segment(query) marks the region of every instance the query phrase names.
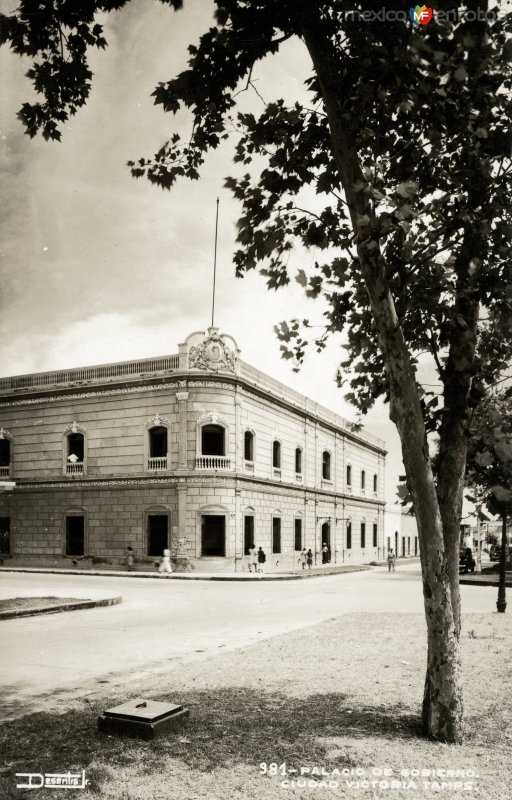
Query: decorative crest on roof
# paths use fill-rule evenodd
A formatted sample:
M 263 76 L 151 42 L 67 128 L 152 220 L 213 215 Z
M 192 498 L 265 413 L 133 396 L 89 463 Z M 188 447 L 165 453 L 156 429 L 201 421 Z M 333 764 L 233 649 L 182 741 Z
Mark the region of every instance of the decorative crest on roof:
M 209 327 L 207 338 L 199 344 L 190 348 L 189 353 L 189 368 L 194 369 L 200 369 L 210 371 L 236 371 L 237 355 L 233 350 L 229 348 L 224 340 L 219 334 L 217 328 Z

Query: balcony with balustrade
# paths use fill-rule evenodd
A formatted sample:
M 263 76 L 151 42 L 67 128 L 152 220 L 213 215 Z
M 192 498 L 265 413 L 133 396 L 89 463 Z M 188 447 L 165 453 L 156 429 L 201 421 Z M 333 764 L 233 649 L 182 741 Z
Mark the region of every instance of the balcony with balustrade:
M 148 458 L 148 471 L 155 472 L 160 471 L 164 471 L 168 469 L 168 460 L 166 455 L 161 457 L 152 457 Z
M 66 475 L 77 476 L 82 476 L 84 473 L 84 461 L 77 461 L 75 462 L 68 462 L 66 465 Z
M 210 455 L 202 456 L 197 456 L 195 460 L 195 465 L 196 469 L 213 471 L 216 470 L 232 470 L 230 457 L 215 455 Z

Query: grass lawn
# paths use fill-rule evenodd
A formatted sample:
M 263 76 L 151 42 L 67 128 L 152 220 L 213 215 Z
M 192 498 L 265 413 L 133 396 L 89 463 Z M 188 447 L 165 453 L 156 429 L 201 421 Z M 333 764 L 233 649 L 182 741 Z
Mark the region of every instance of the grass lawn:
M 462 642 L 463 647 L 467 736 L 464 746 L 448 746 L 422 739 L 419 724 L 425 660 L 425 624 L 422 615 L 352 614 L 232 652 L 197 661 L 78 702 L 54 714 L 34 714 L 3 726 L 0 798 L 5 800 L 29 798 L 41 800 L 63 796 L 61 791 L 48 789 L 17 790 L 15 772 L 61 772 L 85 770 L 88 788 L 71 794 L 85 800 L 200 800 L 273 800 L 289 798 L 334 797 L 376 800 L 391 798 L 478 798 L 482 800 L 510 800 L 512 796 L 512 670 L 510 665 L 512 617 L 495 614 L 465 616 Z M 137 696 L 180 703 L 191 709 L 190 722 L 183 730 L 149 742 L 99 735 L 96 730 L 97 717 L 103 710 Z M 305 775 L 311 779 L 332 781 L 339 786 L 282 787 L 282 775 L 262 775 L 261 762 L 287 765 L 291 769 L 364 770 L 364 775 Z M 466 770 L 466 777 L 413 778 L 399 775 L 402 769 Z M 468 782 L 472 789 L 438 788 L 428 781 Z M 402 781 L 401 788 L 367 787 L 364 780 Z M 393 777 L 372 777 L 372 769 L 393 770 Z M 300 779 L 300 774 L 292 773 L 287 780 Z
M 63 606 L 81 602 L 81 598 L 67 598 L 52 596 L 37 596 L 33 597 L 21 597 L 5 599 L 0 600 L 0 612 L 11 611 L 20 611 L 28 609 L 35 609 L 40 610 L 57 606 Z

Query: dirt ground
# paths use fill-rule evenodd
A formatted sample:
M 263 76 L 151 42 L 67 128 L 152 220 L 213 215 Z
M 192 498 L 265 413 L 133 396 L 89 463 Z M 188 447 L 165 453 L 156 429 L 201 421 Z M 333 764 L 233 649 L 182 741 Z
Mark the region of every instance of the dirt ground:
M 449 746 L 423 740 L 419 727 L 425 656 L 425 627 L 422 615 L 352 614 L 216 657 L 81 701 L 59 714 L 38 713 L 3 726 L 2 800 L 28 797 L 43 800 L 56 797 L 56 789 L 17 790 L 15 772 L 53 773 L 84 770 L 88 783 L 79 798 L 114 800 L 236 800 L 335 797 L 363 800 L 477 797 L 482 800 L 505 800 L 512 797 L 512 672 L 510 668 L 512 621 L 509 615 L 466 615 L 462 639 L 465 677 L 466 739 L 464 746 Z M 136 696 L 179 703 L 191 709 L 190 723 L 180 731 L 149 742 L 100 735 L 96 729 L 97 716 L 105 709 Z M 458 777 L 428 773 L 424 778 L 403 770 L 459 770 Z

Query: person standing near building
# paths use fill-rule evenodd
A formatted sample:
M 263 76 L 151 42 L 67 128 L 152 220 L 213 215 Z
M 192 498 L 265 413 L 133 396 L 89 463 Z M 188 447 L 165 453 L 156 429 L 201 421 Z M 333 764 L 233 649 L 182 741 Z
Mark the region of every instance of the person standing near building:
M 313 563 L 313 554 L 311 548 L 307 550 L 306 557 L 307 564 L 309 571 L 312 567 Z
M 396 556 L 392 547 L 388 552 L 387 560 L 388 562 L 388 570 L 389 572 L 393 571 L 394 573 L 395 569 Z
M 300 562 L 303 570 L 306 568 L 307 560 L 307 553 L 305 547 L 301 552 L 299 559 Z
M 249 549 L 248 554 L 249 558 L 248 563 L 249 572 L 253 572 L 252 568 L 254 567 L 254 572 L 257 573 L 258 561 L 258 556 L 256 548 L 253 543 Z
M 126 549 L 126 562 L 128 571 L 132 570 L 134 563 L 133 547 L 129 546 Z
M 258 564 L 257 571 L 261 573 L 263 572 L 263 566 L 266 560 L 266 555 L 261 546 L 260 546 L 257 553 L 257 558 Z
M 160 564 L 159 569 L 160 574 L 166 573 L 168 575 L 172 573 L 171 560 L 171 553 L 169 549 L 165 547 L 163 554 Z
M 326 565 L 329 561 L 329 550 L 327 544 L 324 543 L 323 547 L 322 548 L 322 563 Z

